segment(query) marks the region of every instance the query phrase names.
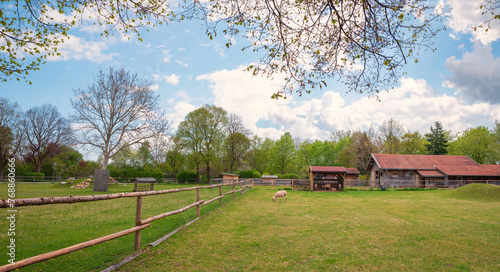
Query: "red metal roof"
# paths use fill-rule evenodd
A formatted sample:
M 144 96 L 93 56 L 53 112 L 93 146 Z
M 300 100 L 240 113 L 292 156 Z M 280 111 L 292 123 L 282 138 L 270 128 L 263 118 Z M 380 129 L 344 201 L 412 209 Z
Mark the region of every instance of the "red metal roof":
M 344 168 L 347 170 L 347 174 L 360 174 L 359 170 L 356 168 Z
M 480 166 L 474 161 L 466 156 L 444 155 L 410 155 L 388 154 L 372 154 L 372 158 L 373 158 L 380 169 L 403 169 L 426 170 L 432 170 L 436 168 L 436 165 L 461 165 Z
M 443 174 L 436 170 L 420 170 L 416 172 L 423 177 L 444 177 L 444 174 Z
M 500 173 L 496 172 L 492 167 L 485 167 L 485 165 L 437 165 L 437 169 L 441 172 L 449 176 L 499 176 Z
M 311 172 L 322 173 L 347 173 L 347 171 L 344 167 L 340 166 L 310 166 L 310 170 Z

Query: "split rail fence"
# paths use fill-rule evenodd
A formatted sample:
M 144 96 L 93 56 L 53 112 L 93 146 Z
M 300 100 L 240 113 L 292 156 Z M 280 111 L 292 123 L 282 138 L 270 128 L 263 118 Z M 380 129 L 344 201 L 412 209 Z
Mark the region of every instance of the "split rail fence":
M 0 200 L 0 208 L 9 208 L 13 203 L 15 207 L 41 205 L 79 203 L 124 198 L 137 197 L 135 219 L 135 226 L 131 228 L 85 242 L 47 253 L 25 259 L 9 264 L 0 267 L 0 272 L 6 271 L 10 271 L 58 257 L 73 252 L 105 242 L 133 233 L 135 234 L 134 243 L 134 250 L 140 250 L 141 234 L 141 230 L 148 228 L 153 221 L 184 212 L 191 208 L 196 208 L 196 219 L 188 223 L 149 245 L 154 246 L 165 240 L 180 229 L 189 225 L 200 218 L 200 207 L 215 201 L 219 200 L 219 205 L 222 205 L 222 198 L 227 195 L 231 195 L 233 199 L 235 193 L 244 194 L 249 188 L 253 188 L 253 180 L 241 180 L 243 181 L 212 185 L 154 191 L 134 192 L 130 192 L 98 195 L 80 196 L 50 197 L 19 199 L 9 200 L 4 199 Z M 182 208 L 164 213 L 144 219 L 142 219 L 142 214 L 143 198 L 149 196 L 158 195 L 181 192 L 191 190 L 196 190 L 196 201 Z M 200 189 L 216 188 L 219 187 L 219 196 L 207 201 L 200 199 Z M 223 193 L 222 186 L 231 185 L 231 191 Z M 241 185 L 239 189 L 234 189 L 237 184 Z

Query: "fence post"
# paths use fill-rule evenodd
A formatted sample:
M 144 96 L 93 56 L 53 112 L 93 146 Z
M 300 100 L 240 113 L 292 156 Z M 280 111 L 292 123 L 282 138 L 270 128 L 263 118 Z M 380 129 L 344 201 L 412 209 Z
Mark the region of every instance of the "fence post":
M 196 191 L 196 202 L 200 201 L 200 188 L 197 188 Z M 196 207 L 196 214 L 198 218 L 200 215 L 200 207 L 198 204 Z
M 222 196 L 222 182 L 219 187 L 219 196 Z M 222 198 L 219 198 L 219 205 L 222 206 Z
M 235 188 L 233 180 L 231 180 L 231 184 L 232 186 L 231 190 L 233 191 L 232 194 L 232 199 L 234 199 L 234 188 Z
M 140 222 L 142 218 L 142 210 L 143 196 L 139 196 L 137 197 L 136 214 L 136 226 L 139 226 Z M 141 231 L 139 230 L 135 232 L 134 246 L 134 250 L 138 250 L 140 247 L 140 245 Z

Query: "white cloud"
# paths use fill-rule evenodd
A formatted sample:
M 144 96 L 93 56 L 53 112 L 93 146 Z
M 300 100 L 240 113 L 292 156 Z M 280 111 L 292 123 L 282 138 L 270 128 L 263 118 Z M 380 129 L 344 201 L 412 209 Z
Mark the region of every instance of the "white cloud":
M 462 60 L 458 59 L 454 56 L 447 59 L 445 63 L 445 68 L 452 72 L 452 76 L 447 77 L 444 86 L 457 89 L 463 96 L 466 101 L 473 103 L 479 101 L 485 102 L 500 103 L 500 58 L 495 58 L 492 52 L 492 47 L 489 45 L 483 46 L 479 43 L 475 43 L 474 49 L 471 53 L 467 52 L 463 55 Z
M 175 62 L 180 65 L 184 67 L 188 67 L 190 65 L 179 60 L 176 60 Z
M 153 74 L 153 79 L 156 81 L 164 81 L 173 85 L 177 85 L 179 83 L 180 79 L 178 75 L 174 74 L 163 76 L 159 74 Z
M 222 107 L 228 111 L 242 116 L 245 126 L 261 137 L 278 138 L 285 132 L 290 132 L 295 138 L 327 140 L 331 132 L 341 129 L 348 130 L 366 129 L 373 125 L 378 126 L 388 119 L 393 118 L 401 122 L 408 130 L 426 133 L 436 121 L 440 121 L 446 130 L 461 131 L 472 126 L 484 125 L 489 126 L 500 116 L 500 107 L 487 103 L 478 103 L 471 105 L 464 105 L 459 97 L 438 94 L 422 79 L 405 78 L 401 80 L 401 86 L 390 92 L 379 94 L 380 101 L 374 98 L 362 97 L 347 105 L 339 92 L 325 91 L 321 98 L 313 98 L 305 101 L 303 96 L 298 102 L 292 97 L 278 101 L 270 99 L 271 95 L 278 90 L 283 81 L 280 79 L 270 80 L 266 78 L 254 77 L 243 71 L 239 69 L 229 71 L 225 70 L 199 76 L 195 79 L 210 81 L 215 105 Z
M 473 27 L 479 26 L 486 21 L 492 18 L 493 15 L 488 13 L 482 14 L 485 10 L 480 8 L 481 5 L 485 5 L 487 1 L 481 0 L 472 1 L 470 0 L 449 0 L 447 3 L 451 9 L 449 13 L 450 17 L 446 25 L 451 28 L 456 34 L 471 34 L 475 40 L 481 41 L 483 44 L 487 44 L 500 38 L 500 20 L 491 20 L 491 27 L 487 32 L 485 27 L 474 30 Z M 455 34 L 451 34 L 452 37 L 456 38 Z
M 168 63 L 169 63 L 172 56 L 171 54 L 170 56 L 170 50 L 162 50 L 162 52 L 163 62 Z
M 108 45 L 104 42 L 94 41 L 86 41 L 79 37 L 69 35 L 65 42 L 60 44 L 58 47 L 58 52 L 62 55 L 56 56 L 48 56 L 47 60 L 51 61 L 70 60 L 88 60 L 99 63 L 107 61 L 111 61 L 113 57 L 119 55 L 116 53 L 108 54 L 102 53 L 108 49 Z

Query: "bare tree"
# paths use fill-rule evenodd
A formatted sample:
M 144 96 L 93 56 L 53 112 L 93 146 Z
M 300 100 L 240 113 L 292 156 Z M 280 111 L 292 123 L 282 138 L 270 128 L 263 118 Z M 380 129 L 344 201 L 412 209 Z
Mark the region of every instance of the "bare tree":
M 387 154 L 396 154 L 400 152 L 401 148 L 401 142 L 405 132 L 404 128 L 399 121 L 395 120 L 391 118 L 391 119 L 384 121 L 381 127 L 379 127 L 379 136 L 381 151 Z
M 49 104 L 45 104 L 40 107 L 36 106 L 29 109 L 24 115 L 19 124 L 22 132 L 26 138 L 26 142 L 24 158 L 35 165 L 35 171 L 40 172 L 43 161 L 47 158 L 54 155 L 61 144 L 66 144 L 71 143 L 72 134 L 73 132 L 69 121 L 63 117 L 61 115 L 55 106 Z
M 247 71 L 273 78 L 276 74 L 285 76 L 286 85 L 272 97 L 279 98 L 287 92 L 309 93 L 315 87 L 326 87 L 326 78 L 337 78 L 347 84 L 350 90 L 375 94 L 396 84 L 403 73 L 400 68 L 409 61 L 418 61 L 417 56 L 421 50 L 434 50 L 432 39 L 440 29 L 431 23 L 441 18 L 440 10 L 426 1 L 416 0 L 329 0 L 307 1 L 285 0 L 215 0 L 211 1 L 187 1 L 188 5 L 186 9 L 191 11 L 190 16 L 198 16 L 207 20 L 207 34 L 211 39 L 221 32 L 229 37 L 240 35 L 249 39 L 250 44 L 242 49 L 264 52 L 259 65 L 249 65 Z M 225 46 L 231 47 L 231 39 Z
M 8 100 L 4 98 L 0 98 L 0 180 L 3 176 L 4 169 L 9 159 L 17 153 L 21 146 L 23 133 L 21 133 L 19 123 L 22 114 L 19 105 L 16 103 L 12 103 Z
M 70 100 L 75 112 L 71 117 L 72 121 L 78 125 L 78 133 L 75 138 L 76 143 L 89 146 L 102 152 L 102 169 L 106 169 L 109 160 L 122 149 L 155 137 L 169 129 L 170 123 L 158 107 L 159 97 L 152 89 L 151 82 L 139 79 L 136 74 L 132 74 L 123 68 L 117 70 L 110 68 L 107 74 L 101 69 L 91 84 L 85 89 L 74 89 L 75 99 Z
M 249 138 L 251 137 L 251 132 L 243 126 L 243 122 L 240 116 L 236 114 L 231 113 L 228 118 L 228 122 L 227 129 L 228 133 L 225 144 L 228 160 L 229 160 L 231 173 L 233 173 L 235 164 L 239 164 L 244 157 L 247 151 L 249 150 L 251 142 Z

